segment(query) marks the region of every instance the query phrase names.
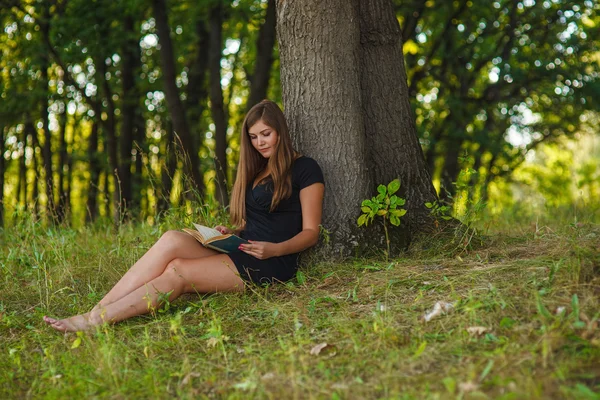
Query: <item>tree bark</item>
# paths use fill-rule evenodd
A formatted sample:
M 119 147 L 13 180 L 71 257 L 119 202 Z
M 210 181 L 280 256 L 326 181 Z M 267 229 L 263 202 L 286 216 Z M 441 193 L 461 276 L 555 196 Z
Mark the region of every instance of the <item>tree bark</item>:
M 52 136 L 49 125 L 48 99 L 44 96 L 41 102 L 41 117 L 44 141 L 42 152 L 44 175 L 45 193 L 47 198 L 46 211 L 49 221 L 56 222 L 56 211 L 54 195 L 53 170 L 52 165 L 52 151 L 51 147 L 52 141 Z M 48 63 L 46 58 L 42 64 L 41 73 L 42 77 L 41 79 L 45 87 L 48 88 Z
M 201 126 L 202 114 L 205 108 L 208 96 L 208 91 L 206 79 L 209 61 L 210 35 L 201 16 L 198 16 L 195 24 L 196 34 L 196 56 L 188 66 L 189 72 L 188 74 L 189 80 L 186 90 L 186 103 L 185 103 L 191 130 L 200 132 Z M 193 136 L 195 148 L 198 144 L 195 139 L 201 139 L 201 136 Z
M 435 202 L 436 195 L 417 135 L 415 121 L 409 101 L 409 95 L 403 55 L 401 30 L 395 14 L 392 2 L 388 0 L 360 0 L 361 51 L 361 84 L 365 130 L 368 146 L 368 162 L 372 181 L 377 184 L 386 184 L 399 177 L 401 184 L 400 196 L 407 200 L 404 207 L 407 211 L 406 218 L 410 234 L 416 233 L 422 225 L 428 223 L 429 210 L 424 206 L 425 202 Z
M 139 36 L 135 28 L 134 18 L 130 15 L 126 15 L 123 20 L 124 35 L 122 51 L 122 57 L 121 80 L 122 86 L 121 127 L 119 148 L 120 152 L 118 173 L 120 181 L 120 210 L 126 210 L 131 206 L 132 194 L 132 182 L 131 178 L 133 141 L 136 120 L 136 116 L 141 95 L 135 83 L 135 77 L 140 67 L 140 59 Z
M 33 173 L 31 195 L 31 206 L 28 208 L 27 193 L 27 188 L 24 188 L 23 199 L 24 209 L 30 208 L 35 220 L 37 220 L 40 214 L 39 189 L 40 175 L 39 160 L 37 156 L 37 149 L 41 149 L 37 132 L 33 123 L 29 118 L 29 126 L 25 125 L 29 133 L 27 136 L 31 138 L 32 158 L 32 167 Z M 23 177 L 25 185 L 27 185 L 27 179 L 26 174 Z M 24 169 L 26 172 L 26 167 L 24 164 Z
M 26 120 L 22 134 L 21 141 L 23 145 L 23 153 L 18 162 L 18 177 L 16 193 L 15 200 L 15 208 L 18 209 L 18 206 L 22 203 L 25 207 L 27 202 L 26 195 L 26 185 L 27 187 L 26 176 L 25 151 L 27 146 L 27 140 L 29 133 L 29 129 L 32 125 L 29 116 L 26 116 Z M 35 128 L 33 128 L 33 132 L 35 135 Z
M 350 255 L 361 239 L 356 222 L 361 201 L 370 196 L 372 185 L 368 169 L 360 86 L 360 30 L 358 25 L 359 9 L 355 1 L 333 0 L 326 3 L 318 0 L 284 0 L 278 2 L 277 23 L 281 69 L 281 84 L 285 113 L 296 149 L 304 154 L 315 158 L 322 168 L 326 184 L 326 193 L 324 201 L 323 225 L 330 233 L 331 252 L 336 255 Z
M 257 41 L 257 46 L 255 62 L 255 67 L 250 80 L 250 88 L 249 95 L 246 106 L 247 110 L 267 97 L 267 93 L 269 85 L 269 80 L 271 76 L 271 70 L 273 63 L 273 53 L 276 36 L 276 4 L 275 0 L 269 0 L 267 6 L 265 20 L 260 29 Z
M 57 217 L 57 221 L 59 224 L 63 223 L 66 217 L 67 210 L 66 209 L 67 198 L 68 194 L 65 189 L 65 172 L 68 172 L 67 159 L 67 153 L 66 132 L 68 124 L 68 119 L 66 107 L 66 104 L 63 103 L 62 109 L 58 117 L 60 129 L 59 144 L 59 156 L 57 172 L 58 174 L 58 194 Z
M 169 209 L 170 203 L 170 199 L 174 176 L 176 170 L 177 164 L 176 154 L 174 149 L 176 144 L 174 141 L 174 137 L 172 125 L 169 121 L 166 124 L 166 155 L 164 158 L 164 164 L 161 170 L 161 192 L 158 199 L 158 206 L 159 212 L 163 212 Z
M 41 109 L 40 113 L 42 122 L 42 128 L 44 132 L 44 145 L 42 150 L 43 162 L 45 177 L 44 181 L 47 200 L 46 208 L 47 216 L 50 221 L 56 222 L 56 211 L 54 195 L 54 189 L 52 163 L 52 152 L 51 148 L 52 136 L 49 127 L 48 96 L 43 96 L 41 102 Z M 40 30 L 43 37 L 49 37 L 50 25 L 49 26 L 50 16 L 50 12 L 49 5 L 44 5 L 42 13 L 43 15 L 40 21 Z M 41 56 L 41 80 L 44 90 L 48 90 L 49 78 L 48 80 L 49 57 L 44 52 Z
M 100 61 L 97 67 L 101 74 L 97 74 L 100 78 L 98 85 L 103 87 L 104 95 L 107 104 L 106 113 L 107 117 L 104 123 L 105 142 L 104 140 L 105 150 L 108 155 L 108 164 L 109 176 L 112 176 L 114 180 L 114 189 L 112 193 L 112 202 L 113 212 L 112 217 L 115 227 L 120 225 L 122 217 L 126 210 L 121 207 L 122 189 L 122 181 L 119 169 L 119 158 L 118 141 L 116 135 L 116 128 L 115 107 L 109 82 L 106 78 L 107 71 L 106 64 Z M 107 194 L 110 192 L 107 187 Z
M 140 211 L 141 209 L 143 182 L 143 154 L 147 151 L 145 133 L 146 135 L 145 126 L 145 121 L 141 110 L 139 107 L 135 114 L 134 133 L 134 143 L 136 150 L 136 154 L 134 167 L 134 171 L 131 176 L 131 189 L 132 191 L 131 196 L 130 209 Z
M 221 83 L 221 67 L 220 63 L 222 54 L 222 25 L 223 19 L 221 2 L 217 2 L 217 5 L 211 10 L 210 21 L 210 41 L 209 60 L 210 82 L 210 95 L 212 119 L 215 126 L 215 146 L 216 198 L 223 207 L 228 206 L 227 175 L 227 158 L 226 154 L 227 142 L 227 123 L 224 109 L 222 88 Z
M 430 222 L 426 215 L 424 203 L 436 198 L 417 137 L 414 121 L 409 103 L 402 49 L 401 32 L 390 1 L 360 0 L 337 0 L 324 3 L 317 0 L 280 0 L 277 5 L 277 26 L 280 54 L 282 91 L 286 114 L 296 146 L 303 153 L 313 157 L 320 163 L 326 179 L 326 193 L 324 205 L 323 224 L 330 233 L 329 241 L 335 253 L 344 255 L 353 254 L 356 248 L 368 247 L 368 243 L 380 245 L 382 241 L 368 234 L 369 230 L 357 229 L 356 220 L 360 213 L 361 200 L 374 196 L 376 184 L 386 184 L 399 176 L 403 186 L 401 196 L 406 197 L 409 214 L 404 220 L 409 222 L 404 230 L 398 230 L 395 248 L 405 248 L 413 234 Z
M 152 0 L 152 3 L 159 41 L 161 47 L 160 52 L 165 93 L 167 104 L 176 133 L 181 139 L 183 146 L 182 150 L 186 158 L 184 161 L 185 168 L 196 190 L 202 195 L 204 191 L 203 179 L 199 169 L 199 158 L 197 148 L 194 147 L 192 137 L 189 129 L 185 111 L 179 95 L 179 91 L 176 84 L 176 69 L 165 0 Z
M 88 154 L 90 178 L 87 193 L 87 207 L 86 222 L 94 222 L 98 215 L 98 206 L 97 202 L 99 182 L 101 167 L 99 161 L 98 146 L 100 115 L 101 110 L 97 106 L 95 110 L 96 116 L 93 121 L 90 135 L 88 139 Z

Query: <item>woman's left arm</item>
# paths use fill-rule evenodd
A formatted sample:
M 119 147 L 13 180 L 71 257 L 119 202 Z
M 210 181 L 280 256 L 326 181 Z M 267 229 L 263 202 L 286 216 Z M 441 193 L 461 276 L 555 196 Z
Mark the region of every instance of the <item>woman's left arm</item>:
M 324 194 L 324 185 L 321 183 L 315 183 L 302 189 L 299 194 L 301 204 L 302 218 L 302 231 L 295 236 L 288 240 L 280 243 L 260 242 L 250 241 L 250 244 L 241 245 L 239 249 L 259 259 L 266 259 L 272 257 L 281 256 L 300 252 L 315 245 L 318 240 L 322 214 L 322 206 Z

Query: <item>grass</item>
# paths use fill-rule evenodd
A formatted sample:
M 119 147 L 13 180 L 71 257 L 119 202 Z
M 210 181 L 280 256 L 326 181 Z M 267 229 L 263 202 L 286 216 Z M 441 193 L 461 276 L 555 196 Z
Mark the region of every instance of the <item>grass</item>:
M 124 398 L 355 399 L 370 398 L 414 399 L 479 398 L 599 399 L 600 395 L 600 247 L 600 226 L 592 223 L 524 223 L 507 231 L 495 231 L 471 247 L 456 249 L 435 239 L 415 244 L 410 252 L 397 259 L 355 259 L 342 263 L 322 262 L 306 266 L 295 281 L 266 288 L 253 288 L 243 294 L 187 295 L 152 315 L 135 318 L 114 326 L 102 326 L 93 332 L 61 335 L 42 324 L 42 315 L 65 316 L 88 311 L 137 258 L 169 227 L 180 227 L 176 218 L 154 226 L 126 225 L 117 234 L 102 225 L 78 230 L 45 228 L 29 220 L 0 236 L 0 398 L 66 398 L 77 397 Z M 439 301 L 452 303 L 454 308 L 426 323 L 421 318 Z

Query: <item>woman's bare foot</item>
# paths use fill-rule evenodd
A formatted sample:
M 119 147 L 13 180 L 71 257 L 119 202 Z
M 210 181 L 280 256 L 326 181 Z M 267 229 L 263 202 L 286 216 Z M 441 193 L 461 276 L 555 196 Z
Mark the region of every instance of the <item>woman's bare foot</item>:
M 44 321 L 53 328 L 59 331 L 64 332 L 72 332 L 83 331 L 88 330 L 101 323 L 101 321 L 92 321 L 90 318 L 90 314 L 77 315 L 69 318 L 59 320 L 46 316 L 42 317 Z

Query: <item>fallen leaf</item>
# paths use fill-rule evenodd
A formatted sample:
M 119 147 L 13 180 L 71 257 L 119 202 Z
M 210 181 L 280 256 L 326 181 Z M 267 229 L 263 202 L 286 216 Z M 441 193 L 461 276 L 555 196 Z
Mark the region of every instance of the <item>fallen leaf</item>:
M 328 277 L 324 279 L 322 283 L 317 286 L 317 288 L 322 288 L 330 286 L 336 283 L 337 283 L 338 280 L 336 278 L 332 277 Z
M 267 372 L 269 373 L 265 373 L 260 379 L 265 381 L 274 379 L 276 377 L 274 373 L 272 372 Z
M 71 349 L 75 349 L 79 347 L 80 346 L 82 341 L 81 337 L 77 337 L 73 342 L 71 348 Z
M 428 322 L 434 318 L 450 311 L 454 308 L 454 304 L 445 302 L 436 302 L 432 310 L 425 314 L 422 318 L 425 322 Z
M 180 384 L 180 386 L 184 386 L 188 384 L 192 377 L 200 377 L 200 374 L 196 372 L 190 372 L 184 377 Z
M 467 332 L 472 336 L 480 336 L 484 334 L 485 333 L 490 331 L 490 329 L 482 326 L 472 326 L 474 327 L 470 327 L 466 328 Z
M 332 389 L 337 390 L 347 390 L 349 388 L 348 385 L 347 385 L 343 383 L 334 383 L 331 387 Z
M 469 382 L 464 382 L 459 384 L 459 388 L 461 392 L 467 393 L 470 392 L 475 391 L 478 389 L 478 385 L 475 383 L 471 381 L 467 381 Z
M 207 346 L 210 347 L 215 347 L 219 342 L 219 341 L 216 337 L 212 337 L 207 340 Z
M 324 342 L 313 347 L 310 352 L 311 355 L 319 355 L 323 350 L 329 351 L 333 350 L 336 346 L 328 344 Z
M 590 323 L 590 319 L 589 318 L 585 313 L 581 312 L 580 311 L 579 317 L 582 321 L 588 324 Z

